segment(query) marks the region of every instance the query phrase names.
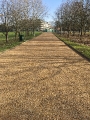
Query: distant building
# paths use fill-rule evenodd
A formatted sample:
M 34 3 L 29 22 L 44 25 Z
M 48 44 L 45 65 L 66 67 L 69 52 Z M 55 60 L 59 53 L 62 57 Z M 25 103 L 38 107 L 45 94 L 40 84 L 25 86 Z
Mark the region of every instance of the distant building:
M 40 30 L 42 31 L 49 32 L 53 32 L 53 28 L 50 23 L 49 23 L 45 21 L 41 21 L 41 26 Z

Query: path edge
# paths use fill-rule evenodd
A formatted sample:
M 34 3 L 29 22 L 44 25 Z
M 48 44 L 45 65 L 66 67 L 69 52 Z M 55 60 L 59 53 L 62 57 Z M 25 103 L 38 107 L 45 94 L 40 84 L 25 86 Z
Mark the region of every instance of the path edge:
M 83 58 L 89 62 L 90 62 L 90 59 L 88 58 L 80 52 L 78 51 L 74 48 L 68 44 L 64 42 L 64 41 L 59 38 L 54 34 L 55 36 L 67 46 L 79 55 Z

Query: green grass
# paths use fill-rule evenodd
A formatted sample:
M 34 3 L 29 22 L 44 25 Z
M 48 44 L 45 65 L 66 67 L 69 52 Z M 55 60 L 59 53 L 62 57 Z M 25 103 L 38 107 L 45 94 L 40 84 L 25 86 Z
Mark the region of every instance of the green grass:
M 14 39 L 15 37 L 14 38 L 15 34 L 14 32 L 9 32 L 8 35 L 8 40 Z M 0 41 L 3 41 L 1 40 L 5 41 L 5 36 L 1 31 L 0 34 Z
M 16 46 L 21 44 L 21 42 L 15 41 L 10 43 L 5 43 L 1 45 L 0 46 L 0 52 L 2 52 L 8 49 L 10 49 Z
M 81 44 L 73 42 L 72 42 L 68 39 L 58 36 L 60 35 L 55 34 L 57 37 L 65 43 L 76 51 L 83 56 L 89 60 L 90 60 L 90 46 L 88 46 Z
M 8 35 L 8 40 L 14 40 L 15 38 L 15 32 L 9 32 Z M 1 31 L 0 34 L 0 41 L 5 41 L 5 36 Z M 30 34 L 29 36 L 25 37 L 25 32 L 22 32 L 22 36 L 23 34 L 26 40 L 33 38 L 33 35 Z M 41 34 L 41 32 L 36 31 L 35 34 L 35 36 L 37 36 Z
M 39 36 L 42 32 L 37 32 L 36 30 L 35 35 L 34 37 L 32 33 L 31 35 L 26 37 L 24 41 L 26 40 L 33 39 L 31 38 Z
M 10 49 L 16 46 L 22 44 L 20 43 L 27 41 L 25 40 L 29 40 L 33 38 L 34 38 L 34 36 L 32 35 L 30 35 L 26 38 L 24 38 L 26 39 L 20 42 L 19 40 L 15 40 L 15 36 L 14 38 L 15 34 L 14 32 L 9 32 L 9 36 L 8 39 L 9 37 L 8 42 L 7 44 L 5 40 L 5 35 L 2 33 L 0 33 L 0 52 L 2 52 L 8 49 Z M 36 37 L 40 35 L 42 33 L 40 32 L 35 32 L 35 36 Z

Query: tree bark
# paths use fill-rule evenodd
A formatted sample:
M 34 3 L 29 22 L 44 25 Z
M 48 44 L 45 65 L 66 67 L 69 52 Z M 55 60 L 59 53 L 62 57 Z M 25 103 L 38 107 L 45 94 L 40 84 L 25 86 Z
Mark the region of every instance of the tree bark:
M 8 33 L 7 31 L 5 35 L 6 39 L 6 44 L 8 41 Z

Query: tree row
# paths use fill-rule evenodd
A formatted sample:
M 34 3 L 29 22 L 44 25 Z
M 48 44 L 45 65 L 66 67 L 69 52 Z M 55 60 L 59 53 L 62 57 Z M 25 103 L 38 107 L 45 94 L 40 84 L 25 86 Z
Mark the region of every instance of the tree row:
M 4 34 L 6 38 L 6 43 L 8 40 L 8 32 L 10 31 L 14 31 L 15 33 L 15 39 L 17 39 L 18 35 L 20 35 L 22 31 L 25 31 L 27 36 L 28 34 L 29 36 L 29 31 L 31 31 L 33 35 L 35 30 L 35 29 L 39 29 L 41 20 L 46 14 L 46 7 L 43 5 L 42 0 L 1 0 L 0 7 L 0 21 L 1 23 L 0 28 L 0 32 L 1 30 Z
M 67 2 L 66 2 L 59 6 L 55 13 L 56 18 L 55 21 L 55 26 L 56 30 L 60 31 L 60 33 L 67 31 L 68 35 L 68 38 L 71 32 L 72 32 L 74 36 L 76 32 L 79 32 L 80 37 L 81 36 L 87 32 L 85 31 L 89 31 L 90 29 L 90 0 L 72 0 Z

